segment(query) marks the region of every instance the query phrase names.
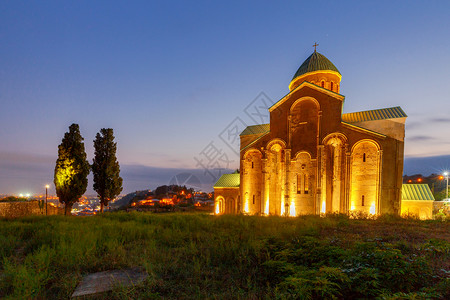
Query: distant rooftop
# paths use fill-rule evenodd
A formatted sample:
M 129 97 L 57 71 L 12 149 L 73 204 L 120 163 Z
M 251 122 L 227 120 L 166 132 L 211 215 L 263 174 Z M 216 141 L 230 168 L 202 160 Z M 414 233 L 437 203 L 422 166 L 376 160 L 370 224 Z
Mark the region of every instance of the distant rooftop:
M 214 188 L 238 188 L 240 185 L 240 175 L 239 173 L 236 173 L 232 174 L 223 174 L 214 185 Z
M 403 184 L 402 187 L 402 200 L 427 200 L 434 201 L 435 199 L 428 185 L 429 184 Z

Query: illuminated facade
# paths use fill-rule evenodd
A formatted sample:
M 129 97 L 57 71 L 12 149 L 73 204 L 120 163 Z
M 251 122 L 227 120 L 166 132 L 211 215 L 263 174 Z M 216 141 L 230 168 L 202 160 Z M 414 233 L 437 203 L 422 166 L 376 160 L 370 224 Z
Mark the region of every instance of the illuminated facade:
M 269 108 L 270 116 L 270 124 L 249 126 L 240 134 L 240 174 L 227 174 L 215 184 L 215 214 L 236 213 L 270 215 L 287 215 L 294 216 L 306 214 L 363 212 L 369 214 L 393 213 L 400 214 L 406 114 L 398 107 L 343 114 L 344 95 L 339 94 L 341 75 L 336 67 L 323 55 L 315 51 L 299 68 L 289 85 L 290 92 Z

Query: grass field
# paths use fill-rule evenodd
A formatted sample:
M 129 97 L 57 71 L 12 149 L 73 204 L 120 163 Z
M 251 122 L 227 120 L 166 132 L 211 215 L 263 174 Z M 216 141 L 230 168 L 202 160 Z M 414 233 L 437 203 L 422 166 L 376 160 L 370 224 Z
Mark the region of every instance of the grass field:
M 12 220 L 0 220 L 0 255 L 3 263 L 0 269 L 0 297 L 15 299 L 39 298 L 68 299 L 82 276 L 94 272 L 138 266 L 144 266 L 150 276 L 142 285 L 129 288 L 118 287 L 112 291 L 93 298 L 110 299 L 186 298 L 265 299 L 349 299 L 368 298 L 391 299 L 450 299 L 450 237 L 448 221 L 424 221 L 386 217 L 375 220 L 354 220 L 344 216 L 283 218 L 279 217 L 212 216 L 204 214 L 157 214 L 120 212 L 91 217 L 31 217 Z

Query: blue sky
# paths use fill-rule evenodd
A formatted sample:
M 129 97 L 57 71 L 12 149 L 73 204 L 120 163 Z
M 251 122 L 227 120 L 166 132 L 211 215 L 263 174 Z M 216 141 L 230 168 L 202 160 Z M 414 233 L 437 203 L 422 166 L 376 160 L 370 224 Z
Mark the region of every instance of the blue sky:
M 92 159 L 92 141 L 101 127 L 114 128 L 118 147 L 118 158 L 124 169 L 131 170 L 136 167 L 176 170 L 198 168 L 196 159 L 211 142 L 232 161 L 220 167 L 233 169 L 238 166 L 238 158 L 219 136 L 236 117 L 251 125 L 244 109 L 262 92 L 275 102 L 288 92 L 288 85 L 297 68 L 312 53 L 314 41 L 319 44 L 318 51 L 328 57 L 342 73 L 341 93 L 346 96 L 344 112 L 399 106 L 408 114 L 405 153 L 410 158 L 448 155 L 450 147 L 450 122 L 447 90 L 450 80 L 450 26 L 449 1 L 198 1 L 0 1 L 0 193 L 38 192 L 45 183 L 52 182 L 58 144 L 71 123 L 78 123 L 85 140 L 88 157 Z M 143 174 L 140 179 L 143 188 L 154 187 L 156 180 Z M 125 192 L 139 188 L 124 176 Z M 436 171 L 447 166 L 434 159 Z

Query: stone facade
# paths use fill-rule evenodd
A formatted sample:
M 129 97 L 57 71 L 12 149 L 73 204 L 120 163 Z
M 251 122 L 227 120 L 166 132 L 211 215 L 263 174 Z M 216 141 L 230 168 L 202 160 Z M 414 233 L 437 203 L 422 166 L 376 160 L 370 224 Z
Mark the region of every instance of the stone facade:
M 216 209 L 216 213 L 237 212 L 246 214 L 277 215 L 286 215 L 295 216 L 305 214 L 336 213 L 347 213 L 358 211 L 369 214 L 400 214 L 403 164 L 404 135 L 406 115 L 399 107 L 346 114 L 342 115 L 344 96 L 339 94 L 341 77 L 336 68 L 323 56 L 315 52 L 302 65 L 290 85 L 291 91 L 270 108 L 270 124 L 250 126 L 241 134 L 240 157 L 240 176 L 239 197 L 233 196 L 236 202 L 227 202 L 224 187 L 219 188 L 215 187 L 215 197 L 233 206 Z

